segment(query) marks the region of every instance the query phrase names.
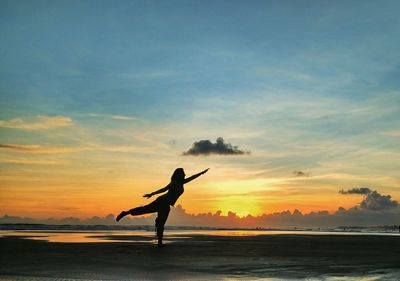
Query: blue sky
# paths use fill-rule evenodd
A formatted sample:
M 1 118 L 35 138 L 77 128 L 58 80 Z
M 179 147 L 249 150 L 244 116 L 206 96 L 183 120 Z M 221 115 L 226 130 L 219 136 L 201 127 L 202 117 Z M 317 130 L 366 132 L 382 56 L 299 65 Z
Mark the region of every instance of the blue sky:
M 9 148 L 2 152 L 2 166 L 11 178 L 22 174 L 29 180 L 31 169 L 52 170 L 60 177 L 59 168 L 30 165 L 35 161 L 44 165 L 57 162 L 80 167 L 94 177 L 99 171 L 120 170 L 130 174 L 132 167 L 140 166 L 144 178 L 149 175 L 169 178 L 168 173 L 153 171 L 155 161 L 157 168 L 183 166 L 194 170 L 211 165 L 218 170 L 207 184 L 224 182 L 224 176 L 234 180 L 281 178 L 283 182 L 275 188 L 291 187 L 305 192 L 326 188 L 333 193 L 341 187 L 367 185 L 400 197 L 399 187 L 400 87 L 399 1 L 195 1 L 2 1 L 0 5 L 0 144 L 41 147 L 35 153 Z M 251 155 L 230 157 L 217 156 L 188 158 L 180 155 L 196 141 L 204 139 L 214 140 L 220 136 L 243 149 L 251 151 Z M 294 170 L 304 170 L 312 175 L 299 183 L 290 178 Z M 62 152 L 52 150 L 43 153 L 43 147 L 59 148 Z M 133 180 L 122 174 L 118 178 L 122 182 Z M 8 186 L 18 185 L 15 178 Z M 110 160 L 117 166 L 111 169 Z M 114 151 L 125 151 L 116 156 Z M 211 192 L 219 189 L 210 187 Z

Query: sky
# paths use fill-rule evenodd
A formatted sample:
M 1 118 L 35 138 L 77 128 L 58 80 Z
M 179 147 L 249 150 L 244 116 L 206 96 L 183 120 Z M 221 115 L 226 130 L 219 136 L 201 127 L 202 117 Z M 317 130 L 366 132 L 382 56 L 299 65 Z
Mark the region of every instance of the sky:
M 232 212 L 239 216 L 256 216 L 297 209 L 304 213 L 324 211 L 333 214 L 339 210 L 366 210 L 378 212 L 400 208 L 394 202 L 400 199 L 400 80 L 399 1 L 37 1 L 2 1 L 0 6 L 0 214 L 41 219 L 71 217 L 86 219 L 96 215 L 101 217 L 148 203 L 142 195 L 166 186 L 175 168 L 183 167 L 188 176 L 210 167 L 209 172 L 185 186 L 185 192 L 178 202 L 188 214 Z M 369 192 L 339 192 L 361 187 L 368 188 Z M 373 199 L 378 208 L 363 204 Z

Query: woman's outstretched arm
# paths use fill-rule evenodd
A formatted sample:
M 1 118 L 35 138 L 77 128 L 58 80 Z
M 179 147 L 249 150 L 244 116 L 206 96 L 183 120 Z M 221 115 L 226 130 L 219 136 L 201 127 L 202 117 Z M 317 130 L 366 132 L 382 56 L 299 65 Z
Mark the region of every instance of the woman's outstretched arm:
M 201 175 L 206 173 L 209 169 L 208 167 L 207 169 L 197 174 L 193 175 L 189 177 L 184 180 L 184 183 L 187 183 L 195 179 Z
M 154 195 L 168 191 L 170 184 L 167 185 L 167 186 L 156 191 L 149 194 L 142 195 L 144 196 L 142 197 L 148 198 L 152 197 Z

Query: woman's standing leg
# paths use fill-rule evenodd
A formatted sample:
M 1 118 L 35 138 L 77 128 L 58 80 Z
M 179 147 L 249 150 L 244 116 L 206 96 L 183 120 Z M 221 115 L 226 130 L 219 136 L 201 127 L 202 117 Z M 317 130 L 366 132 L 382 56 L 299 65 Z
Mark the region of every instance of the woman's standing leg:
M 158 240 L 158 246 L 160 247 L 163 245 L 162 242 L 164 230 L 164 226 L 168 217 L 170 211 L 170 207 L 169 204 L 167 204 L 162 206 L 161 206 L 159 210 L 158 211 L 158 215 L 155 222 L 156 224 L 156 229 Z

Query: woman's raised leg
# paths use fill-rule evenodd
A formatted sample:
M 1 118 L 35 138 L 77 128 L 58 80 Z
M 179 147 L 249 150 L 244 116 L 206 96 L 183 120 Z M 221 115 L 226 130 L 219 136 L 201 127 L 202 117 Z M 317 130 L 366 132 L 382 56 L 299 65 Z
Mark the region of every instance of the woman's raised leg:
M 157 200 L 156 200 L 151 203 L 147 205 L 138 207 L 131 209 L 128 211 L 123 211 L 117 216 L 116 220 L 117 222 L 127 215 L 131 214 L 129 215 L 135 216 L 150 213 L 157 212 L 158 210 L 158 205 Z

